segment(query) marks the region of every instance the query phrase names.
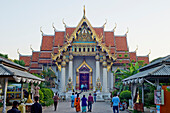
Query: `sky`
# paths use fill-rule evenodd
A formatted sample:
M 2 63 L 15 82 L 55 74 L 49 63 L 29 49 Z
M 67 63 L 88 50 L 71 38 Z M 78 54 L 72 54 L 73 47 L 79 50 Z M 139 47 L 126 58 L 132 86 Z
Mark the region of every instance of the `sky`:
M 40 30 L 41 25 L 43 33 L 49 35 L 53 35 L 54 31 L 52 27 L 52 22 L 58 31 L 64 31 L 65 29 L 62 21 L 63 17 L 66 25 L 72 27 L 76 27 L 80 21 L 83 15 L 83 7 L 85 4 L 86 12 L 86 16 L 90 22 L 92 26 L 97 27 L 101 27 L 104 23 L 107 18 L 107 23 L 104 31 L 109 31 L 113 30 L 116 22 L 117 26 L 115 31 L 115 35 L 125 35 L 128 26 L 129 32 L 127 35 L 128 46 L 130 51 L 134 51 L 138 45 L 137 56 L 144 56 L 148 54 L 151 49 L 150 61 L 156 58 L 165 56 L 170 54 L 170 0 L 106 0 L 0 0 L 0 53 L 8 54 L 9 58 L 14 59 L 19 59 L 19 55 L 17 54 L 17 48 L 22 55 L 31 55 L 32 52 L 30 48 L 30 44 L 35 51 L 39 51 L 41 43 L 42 37 Z

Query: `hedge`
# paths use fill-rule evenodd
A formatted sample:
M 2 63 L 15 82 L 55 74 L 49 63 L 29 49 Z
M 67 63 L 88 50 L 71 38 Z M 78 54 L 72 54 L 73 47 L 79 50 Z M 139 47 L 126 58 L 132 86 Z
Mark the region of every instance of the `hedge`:
M 46 88 L 42 88 L 41 91 L 43 92 L 44 96 L 44 100 L 48 100 L 48 99 L 52 98 L 52 96 L 51 89 Z
M 131 100 L 131 92 L 127 90 L 123 91 L 120 93 L 120 100 L 122 101 L 126 100 L 127 102 L 130 98 Z

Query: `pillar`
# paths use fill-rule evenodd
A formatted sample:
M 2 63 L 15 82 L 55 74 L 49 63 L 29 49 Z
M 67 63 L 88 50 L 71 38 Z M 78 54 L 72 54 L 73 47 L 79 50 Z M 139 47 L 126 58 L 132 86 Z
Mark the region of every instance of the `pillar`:
M 69 62 L 69 77 L 67 77 L 72 79 L 72 82 L 74 77 L 73 76 L 73 61 L 72 48 L 70 49 Z
M 103 92 L 107 92 L 107 67 L 106 56 L 103 56 L 103 88 L 102 86 Z
M 61 84 L 60 82 L 61 88 L 60 86 L 62 94 L 64 91 L 65 93 L 65 81 L 66 71 L 65 73 L 66 69 L 65 70 L 66 66 L 65 68 L 66 65 L 65 56 L 63 56 L 63 60 L 61 64 L 62 65 L 61 72 Z
M 113 81 L 114 77 L 113 78 L 114 74 L 111 72 L 110 71 L 111 80 L 111 84 L 110 88 L 113 89 L 113 85 L 114 79 Z
M 23 90 L 23 81 L 21 84 L 21 101 L 24 97 Z
M 142 83 L 142 102 L 144 106 L 144 83 Z
M 96 83 L 98 78 L 99 80 L 100 76 L 100 60 L 99 62 L 100 58 L 98 49 L 96 49 L 96 58 L 95 56 L 96 62 Z
M 6 113 L 6 103 L 7 91 L 8 82 L 8 78 L 5 78 L 4 93 L 4 97 L 3 104 L 3 109 L 2 113 Z

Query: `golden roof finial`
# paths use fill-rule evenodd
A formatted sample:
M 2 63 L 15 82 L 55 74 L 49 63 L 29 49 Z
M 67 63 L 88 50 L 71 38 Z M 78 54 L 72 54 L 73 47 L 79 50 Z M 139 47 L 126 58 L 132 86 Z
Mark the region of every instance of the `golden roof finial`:
M 129 31 L 129 28 L 127 26 L 127 29 L 126 36 Z
M 138 49 L 138 44 L 137 47 L 135 51 L 136 53 Z
M 52 23 L 52 28 L 53 26 L 54 31 L 56 31 L 56 29 L 54 25 L 54 23 Z
M 105 25 L 107 24 L 107 19 L 105 19 L 105 22 L 103 26 L 105 29 Z
M 20 56 L 21 55 L 19 51 L 19 47 L 17 50 L 17 52 Z
M 66 27 L 66 25 L 64 21 L 64 17 L 62 21 L 63 22 L 65 29 Z
M 116 28 L 117 28 L 117 24 L 115 22 L 115 27 L 113 29 L 114 33 Z
M 148 57 L 151 53 L 151 50 L 150 48 L 148 55 Z
M 32 45 L 30 45 L 30 49 L 33 51 L 34 51 L 32 47 Z
M 44 34 L 42 30 L 42 25 L 40 28 L 40 32 L 42 33 L 42 37 L 43 35 Z
M 84 4 L 83 13 L 84 13 L 83 15 L 85 18 L 85 6 Z

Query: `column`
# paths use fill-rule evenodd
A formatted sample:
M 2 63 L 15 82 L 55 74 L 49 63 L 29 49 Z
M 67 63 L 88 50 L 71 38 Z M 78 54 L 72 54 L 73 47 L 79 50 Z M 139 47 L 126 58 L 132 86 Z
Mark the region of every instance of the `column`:
M 142 83 L 142 102 L 144 106 L 144 83 Z
M 8 78 L 5 78 L 4 93 L 4 97 L 3 104 L 3 109 L 2 113 L 6 113 L 6 103 L 7 91 L 8 82 Z
M 95 56 L 96 62 L 96 82 L 98 78 L 99 80 L 100 76 L 100 60 L 99 62 L 100 58 L 98 49 L 96 49 L 96 58 Z
M 107 92 L 107 67 L 106 56 L 103 56 L 103 88 L 102 86 L 103 92 Z
M 111 86 L 110 86 L 112 90 L 113 88 L 113 82 L 114 76 L 113 78 L 114 74 L 111 72 L 110 71 L 111 81 Z
M 69 77 L 67 78 L 71 78 L 71 79 L 73 83 L 73 77 L 74 79 L 73 74 L 73 61 L 72 48 L 70 49 L 69 62 Z
M 66 71 L 65 73 L 66 69 L 65 70 L 66 66 L 65 68 L 66 65 L 65 56 L 63 56 L 63 60 L 61 64 L 62 65 L 61 72 L 61 84 L 60 82 L 61 87 L 61 91 L 62 93 L 65 92 L 65 81 Z
M 21 101 L 24 97 L 23 90 L 23 81 L 21 84 Z

